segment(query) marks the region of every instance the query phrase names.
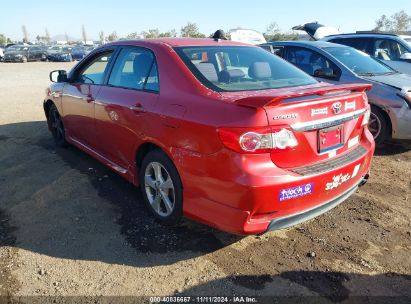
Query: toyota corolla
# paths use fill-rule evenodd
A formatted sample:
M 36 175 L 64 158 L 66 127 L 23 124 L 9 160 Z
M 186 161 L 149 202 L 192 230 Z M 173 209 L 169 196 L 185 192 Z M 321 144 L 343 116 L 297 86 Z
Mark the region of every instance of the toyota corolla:
M 332 85 L 319 82 L 284 60 L 257 47 L 234 42 L 209 39 L 181 39 L 175 38 L 117 42 L 97 48 L 83 59 L 68 73 L 62 70 L 50 72 L 50 78 L 53 82 L 46 92 L 44 108 L 50 130 L 57 145 L 71 144 L 91 155 L 141 189 L 145 203 L 151 212 L 161 223 L 175 224 L 184 216 L 232 233 L 251 234 L 288 227 L 312 218 L 329 210 L 341 203 L 367 181 L 375 143 L 367 127 L 370 111 L 365 91 L 371 89 L 369 84 Z

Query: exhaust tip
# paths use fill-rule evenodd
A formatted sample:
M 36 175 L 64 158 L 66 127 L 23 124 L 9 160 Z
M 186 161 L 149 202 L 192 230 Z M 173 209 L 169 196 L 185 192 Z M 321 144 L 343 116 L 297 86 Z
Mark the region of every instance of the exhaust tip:
M 358 187 L 361 187 L 365 185 L 368 181 L 369 177 L 369 173 L 367 173 L 359 184 Z

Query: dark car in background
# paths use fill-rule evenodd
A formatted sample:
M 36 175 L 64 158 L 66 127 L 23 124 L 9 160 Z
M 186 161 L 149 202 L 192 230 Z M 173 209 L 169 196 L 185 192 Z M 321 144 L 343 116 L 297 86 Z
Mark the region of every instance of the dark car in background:
M 47 51 L 47 59 L 48 61 L 65 62 L 69 62 L 73 61 L 72 55 L 71 53 L 74 47 L 70 46 L 51 46 Z
M 372 89 L 367 92 L 372 111 L 369 123 L 369 128 L 377 143 L 393 138 L 398 139 L 411 139 L 411 75 L 400 73 L 365 53 L 348 46 L 320 41 L 296 41 L 288 42 L 280 41 L 260 45 L 264 48 L 292 63 L 308 74 L 322 81 L 334 84 L 351 83 L 355 82 L 373 84 Z M 355 105 L 345 103 L 348 108 Z
M 6 62 L 22 62 L 46 60 L 46 53 L 41 46 L 31 45 L 16 45 L 8 47 L 5 51 L 3 61 Z
M 328 36 L 322 39 L 329 42 L 337 43 L 353 47 L 366 53 L 382 61 L 391 67 L 401 72 L 411 74 L 411 43 L 406 39 L 411 39 L 411 36 L 407 36 L 382 33 L 358 32 L 354 34 L 344 34 Z
M 97 47 L 94 46 L 76 46 L 78 47 L 74 47 L 71 53 L 73 61 L 74 60 L 80 60 L 82 59 L 93 50 Z
M 382 61 L 394 69 L 403 73 L 411 74 L 411 35 L 399 35 L 385 32 L 365 31 L 358 31 L 354 33 L 341 33 L 336 29 L 332 27 L 319 24 L 315 22 L 312 22 L 293 27 L 294 30 L 298 30 L 305 31 L 312 39 L 341 44 L 355 48 L 373 57 Z

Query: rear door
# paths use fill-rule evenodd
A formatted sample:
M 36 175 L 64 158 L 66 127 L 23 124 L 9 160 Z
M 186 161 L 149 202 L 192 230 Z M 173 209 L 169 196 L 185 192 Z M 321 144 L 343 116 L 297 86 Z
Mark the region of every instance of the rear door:
M 129 46 L 121 49 L 114 64 L 106 85 L 101 89 L 95 110 L 97 143 L 99 152 L 123 169 L 127 169 L 134 161 L 136 148 L 142 143 L 146 129 L 155 127 L 156 121 L 153 112 L 157 104 L 160 90 L 157 63 L 153 52 L 145 48 L 135 47 Z
M 96 143 L 94 117 L 94 109 L 96 100 L 105 78 L 109 63 L 113 53 L 113 49 L 108 49 L 98 53 L 75 70 L 69 81 L 65 86 L 63 90 L 63 105 L 64 123 L 68 132 L 68 136 L 73 140 L 91 149 L 95 149 Z

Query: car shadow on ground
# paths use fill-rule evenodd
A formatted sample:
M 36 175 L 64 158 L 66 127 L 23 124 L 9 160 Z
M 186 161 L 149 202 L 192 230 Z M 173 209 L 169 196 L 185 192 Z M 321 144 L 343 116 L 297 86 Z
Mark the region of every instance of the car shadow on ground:
M 72 259 L 93 260 L 117 264 L 127 264 L 133 266 L 153 266 L 172 263 L 192 258 L 213 252 L 240 240 L 242 237 L 228 234 L 198 223 L 186 220 L 174 227 L 161 225 L 150 215 L 143 202 L 140 190 L 85 153 L 74 147 L 56 148 L 44 121 L 20 123 L 0 126 L 0 215 L 8 227 L 0 227 L 4 234 L 3 239 L 10 239 L 9 233 L 17 236 L 16 246 L 31 251 L 56 257 Z M 114 248 L 116 243 L 136 253 L 139 257 L 124 256 L 120 248 Z M 73 180 L 64 176 L 87 177 L 88 183 Z M 150 259 L 151 254 L 166 254 L 166 259 Z M 94 187 L 93 196 L 89 193 Z M 8 244 L 1 242 L 0 246 Z M 118 231 L 118 225 L 120 230 L 121 238 Z M 122 243 L 117 239 L 124 239 Z
M 357 303 L 410 303 L 411 295 L 410 275 L 391 273 L 387 273 L 376 275 L 370 275 L 353 273 L 333 272 L 311 271 L 288 271 L 270 277 L 270 281 L 252 290 L 244 289 L 235 293 L 238 297 L 253 296 L 259 296 L 258 303 Z M 234 282 L 254 282 L 260 280 L 260 276 L 250 275 L 241 275 L 208 282 L 175 294 L 183 296 L 208 296 L 212 295 L 227 296 L 232 296 L 233 294 L 227 291 L 225 281 L 230 280 Z
M 411 150 L 411 140 L 393 140 L 384 143 L 377 146 L 375 150 L 375 155 L 380 156 L 385 156 L 400 155 Z

